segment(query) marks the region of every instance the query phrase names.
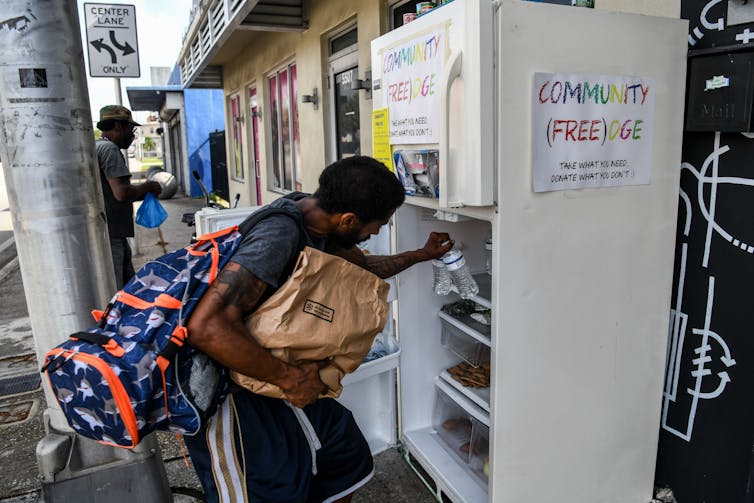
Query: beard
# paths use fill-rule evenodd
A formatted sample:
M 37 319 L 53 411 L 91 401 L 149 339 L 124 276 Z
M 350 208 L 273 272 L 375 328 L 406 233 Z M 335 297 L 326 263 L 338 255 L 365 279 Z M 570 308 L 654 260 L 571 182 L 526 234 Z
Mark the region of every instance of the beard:
M 369 238 L 360 238 L 360 230 L 354 229 L 342 234 L 333 233 L 328 235 L 328 241 L 340 248 L 349 249 L 367 240 Z

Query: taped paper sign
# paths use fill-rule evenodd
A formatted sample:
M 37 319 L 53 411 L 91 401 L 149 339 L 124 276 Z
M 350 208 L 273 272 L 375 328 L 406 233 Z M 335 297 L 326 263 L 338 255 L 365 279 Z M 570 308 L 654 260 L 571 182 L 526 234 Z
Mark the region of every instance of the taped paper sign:
M 572 74 L 534 73 L 532 102 L 533 110 L 533 184 L 535 192 L 606 186 L 644 185 L 651 181 L 655 88 L 653 79 L 639 77 Z
M 446 49 L 446 28 L 433 29 L 386 49 L 381 52 L 382 81 L 381 86 L 384 91 L 389 112 L 390 144 L 422 144 L 439 142 L 440 79 L 445 65 Z

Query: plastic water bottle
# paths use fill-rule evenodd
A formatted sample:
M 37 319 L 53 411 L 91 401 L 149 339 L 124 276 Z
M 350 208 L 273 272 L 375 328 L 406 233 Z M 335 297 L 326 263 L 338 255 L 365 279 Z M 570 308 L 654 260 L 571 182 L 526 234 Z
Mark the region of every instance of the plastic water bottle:
M 448 271 L 443 261 L 441 260 L 432 260 L 433 274 L 433 280 L 434 278 L 433 286 L 434 292 L 438 295 L 447 295 L 451 292 L 452 286 L 452 280 Z
M 445 254 L 442 259 L 451 278 L 453 283 L 457 289 L 462 299 L 469 299 L 477 295 L 479 291 L 478 285 L 472 276 L 466 264 L 465 259 L 461 251 L 456 250 L 452 250 Z

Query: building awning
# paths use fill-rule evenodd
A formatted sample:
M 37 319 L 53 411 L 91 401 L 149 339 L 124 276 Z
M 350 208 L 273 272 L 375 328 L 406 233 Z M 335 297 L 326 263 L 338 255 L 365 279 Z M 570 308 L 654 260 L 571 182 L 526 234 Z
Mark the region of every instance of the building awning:
M 179 85 L 168 85 L 166 86 L 142 87 L 126 87 L 126 90 L 131 110 L 136 111 L 159 112 L 165 103 L 167 92 L 181 92 L 183 88 Z
M 252 33 L 269 31 L 278 32 L 303 32 L 309 27 L 304 8 L 304 0 L 207 0 L 202 2 L 194 1 L 195 6 L 179 57 L 179 62 L 181 69 L 182 83 L 185 88 L 222 88 L 222 65 L 227 62 L 227 58 L 236 54 L 236 48 L 247 44 Z

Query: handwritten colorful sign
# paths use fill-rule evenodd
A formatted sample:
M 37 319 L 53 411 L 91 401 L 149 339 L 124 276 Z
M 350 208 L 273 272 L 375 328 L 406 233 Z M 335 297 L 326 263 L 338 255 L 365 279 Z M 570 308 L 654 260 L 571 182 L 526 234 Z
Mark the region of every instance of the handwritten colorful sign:
M 533 183 L 535 192 L 582 188 L 649 184 L 651 179 L 655 89 L 653 79 L 641 77 L 569 74 L 535 73 L 533 87 Z
M 390 121 L 389 126 L 391 144 L 406 144 L 439 143 L 440 78 L 445 65 L 446 49 L 446 30 L 442 28 L 429 31 L 381 51 L 382 85 L 386 98 Z

